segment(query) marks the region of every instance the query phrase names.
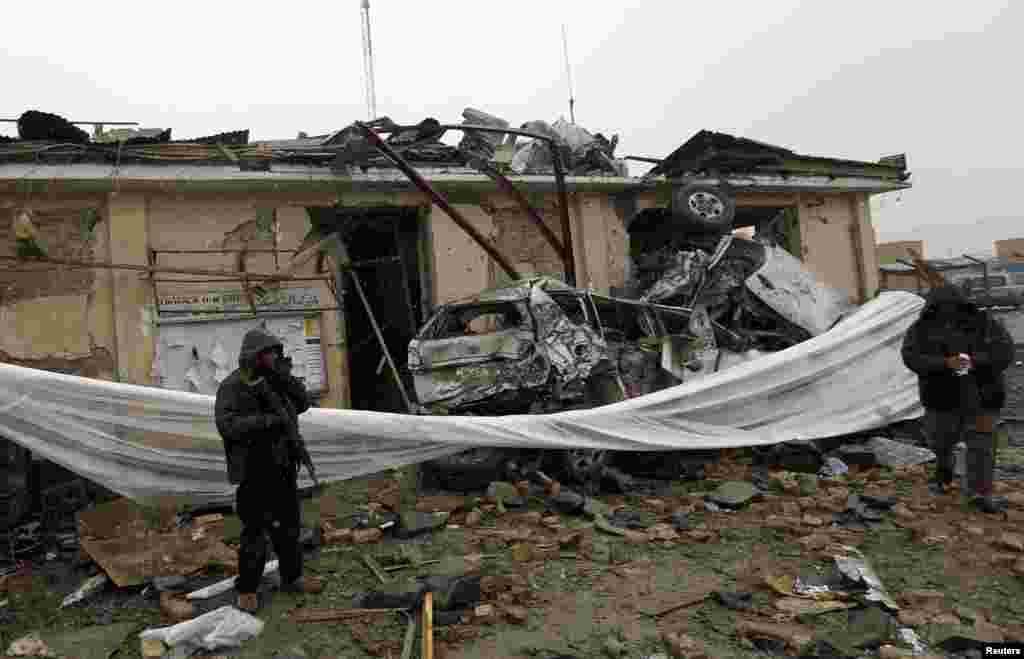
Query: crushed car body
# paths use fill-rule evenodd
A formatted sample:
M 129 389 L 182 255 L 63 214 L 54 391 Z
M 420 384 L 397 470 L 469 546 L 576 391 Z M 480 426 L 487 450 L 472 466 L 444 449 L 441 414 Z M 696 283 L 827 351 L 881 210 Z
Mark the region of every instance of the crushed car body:
M 413 374 L 418 400 L 428 413 L 493 414 L 550 412 L 611 402 L 650 385 L 646 364 L 660 361 L 663 343 L 677 349 L 673 371 L 702 368 L 696 361 L 702 344 L 690 328 L 693 317 L 689 312 L 637 301 L 612 298 L 569 287 L 553 278 L 541 277 L 522 281 L 441 307 L 409 344 L 408 364 Z M 681 381 L 666 371 L 658 389 Z

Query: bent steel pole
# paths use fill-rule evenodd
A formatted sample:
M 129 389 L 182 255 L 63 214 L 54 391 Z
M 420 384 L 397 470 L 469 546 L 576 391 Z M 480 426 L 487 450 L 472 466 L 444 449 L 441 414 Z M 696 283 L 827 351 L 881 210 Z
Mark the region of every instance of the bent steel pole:
M 404 174 L 460 227 L 515 281 L 521 278 L 519 274 L 507 259 L 454 208 L 448 202 L 443 195 L 438 192 L 406 161 L 385 142 L 379 135 L 363 122 L 355 122 L 356 126 L 361 129 L 374 146 L 393 162 L 398 169 Z
M 511 181 L 495 167 L 481 158 L 475 158 L 471 156 L 470 163 L 473 167 L 491 178 L 502 190 L 506 194 L 512 198 L 526 214 L 558 256 L 565 262 L 566 256 L 563 246 L 557 237 L 545 223 L 540 213 L 532 207 L 521 191 L 517 189 Z
M 559 210 L 561 222 L 563 249 L 559 252 L 562 256 L 567 282 L 570 286 L 576 286 L 576 277 L 573 244 L 564 169 L 557 141 L 552 137 L 538 133 L 507 128 L 501 128 L 471 124 L 464 124 L 458 125 L 451 124 L 440 126 L 446 130 L 458 130 L 466 132 L 473 131 L 515 135 L 540 140 L 547 144 L 552 154 L 555 181 L 559 202 Z

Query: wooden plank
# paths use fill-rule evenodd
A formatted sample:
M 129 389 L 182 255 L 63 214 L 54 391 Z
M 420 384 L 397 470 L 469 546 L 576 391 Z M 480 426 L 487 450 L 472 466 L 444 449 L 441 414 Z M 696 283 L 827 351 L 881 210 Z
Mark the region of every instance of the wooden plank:
M 428 591 L 424 597 L 422 613 L 422 659 L 433 659 L 434 655 L 433 648 L 433 593 Z
M 301 609 L 293 612 L 290 619 L 297 623 L 331 622 L 348 620 L 368 616 L 373 616 L 406 612 L 406 609 Z

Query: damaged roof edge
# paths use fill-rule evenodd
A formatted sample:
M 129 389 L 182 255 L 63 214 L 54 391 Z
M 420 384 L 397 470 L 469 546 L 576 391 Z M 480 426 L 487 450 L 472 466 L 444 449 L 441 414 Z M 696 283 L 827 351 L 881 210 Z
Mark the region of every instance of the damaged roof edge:
M 346 176 L 333 174 L 326 168 L 304 167 L 277 167 L 271 172 L 243 172 L 236 166 L 213 166 L 209 165 L 167 166 L 128 165 L 117 168 L 104 165 L 46 165 L 0 164 L 0 192 L 9 191 L 27 192 L 60 189 L 76 192 L 148 191 L 199 192 L 318 192 L 401 191 L 415 190 L 414 185 L 401 173 L 389 170 Z M 885 193 L 910 188 L 911 183 L 873 177 L 813 175 L 743 174 L 722 179 L 711 177 L 692 177 L 684 180 L 714 185 L 724 181 L 737 190 Z M 661 178 L 648 179 L 599 176 L 570 176 L 565 178 L 568 188 L 576 192 L 620 192 L 664 189 L 680 181 Z M 489 177 L 475 172 L 432 171 L 428 168 L 419 168 L 424 177 L 442 191 L 494 191 L 494 183 Z M 533 191 L 555 191 L 555 177 L 545 175 L 510 176 L 512 183 Z

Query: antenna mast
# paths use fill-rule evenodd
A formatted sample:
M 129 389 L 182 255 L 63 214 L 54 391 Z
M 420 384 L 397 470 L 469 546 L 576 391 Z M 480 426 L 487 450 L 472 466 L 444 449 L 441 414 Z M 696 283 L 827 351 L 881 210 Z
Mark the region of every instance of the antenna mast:
M 368 117 L 369 121 L 375 119 L 377 115 L 372 45 L 370 25 L 370 7 L 369 0 L 361 0 L 362 29 L 365 89 Z
M 563 23 L 562 28 L 563 47 L 568 85 L 569 99 L 569 107 L 571 123 L 575 125 L 574 108 L 574 96 L 572 74 L 570 64 L 567 37 L 567 26 Z

